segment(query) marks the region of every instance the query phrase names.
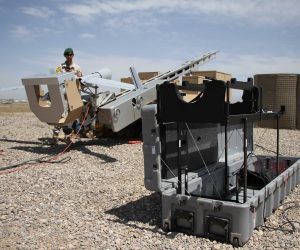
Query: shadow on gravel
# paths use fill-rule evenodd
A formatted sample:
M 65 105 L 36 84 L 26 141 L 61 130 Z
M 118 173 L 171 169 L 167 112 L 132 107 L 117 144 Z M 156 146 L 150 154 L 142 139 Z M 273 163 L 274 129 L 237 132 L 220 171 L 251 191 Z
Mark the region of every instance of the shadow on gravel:
M 68 144 L 49 145 L 45 143 L 50 138 L 39 138 L 38 140 L 42 142 L 30 141 L 13 140 L 5 139 L 0 139 L 0 140 L 8 142 L 14 142 L 25 145 L 27 146 L 19 146 L 12 147 L 10 148 L 15 149 L 33 153 L 38 154 L 55 155 L 60 153 L 64 151 Z M 66 152 L 75 150 L 94 157 L 98 158 L 107 163 L 110 163 L 118 161 L 117 159 L 108 155 L 92 151 L 85 146 L 99 145 L 100 146 L 110 147 L 127 142 L 123 140 L 118 141 L 113 139 L 109 140 L 92 139 L 85 141 L 78 141 L 69 147 Z M 32 144 L 32 146 L 28 146 L 28 145 Z
M 93 139 L 87 139 L 76 142 L 79 146 L 96 146 L 98 145 L 104 147 L 112 147 L 118 145 L 120 145 L 128 143 L 128 139 L 118 138 L 95 138 Z
M 94 157 L 98 158 L 107 163 L 110 163 L 118 161 L 116 158 L 109 156 L 108 155 L 94 152 L 87 148 L 83 146 L 79 149 L 76 150 L 80 151 L 81 151 L 81 152 L 90 156 L 94 156 Z
M 11 142 L 25 144 L 41 145 L 41 143 L 39 142 L 34 141 L 30 141 L 14 140 L 4 138 L 0 138 L 0 141 L 5 142 Z
M 111 221 L 119 223 L 124 224 L 129 227 L 132 227 L 141 230 L 145 230 L 164 235 L 167 234 L 162 230 L 161 219 L 161 193 L 153 193 L 153 194 L 141 198 L 135 201 L 133 201 L 119 207 L 114 208 L 105 212 L 106 213 L 113 215 L 117 217 L 117 219 L 112 219 Z M 131 222 L 140 222 L 144 224 L 148 224 L 152 227 L 146 226 L 144 227 L 137 224 L 139 223 L 134 224 Z
M 97 145 L 105 147 L 110 147 L 122 144 L 126 144 L 128 141 L 128 139 L 118 138 L 104 138 L 98 139 L 100 138 L 97 138 L 93 139 L 87 139 L 79 141 L 78 141 L 73 145 L 80 146 L 90 146 Z M 30 141 L 18 140 L 14 139 L 0 138 L 0 142 L 12 142 L 22 144 L 43 145 L 47 145 L 51 146 L 49 143 L 50 142 L 52 138 L 42 137 L 43 138 L 38 138 L 38 141 Z M 66 146 L 62 144 L 60 145 L 52 145 L 53 148 L 61 146 L 64 147 Z

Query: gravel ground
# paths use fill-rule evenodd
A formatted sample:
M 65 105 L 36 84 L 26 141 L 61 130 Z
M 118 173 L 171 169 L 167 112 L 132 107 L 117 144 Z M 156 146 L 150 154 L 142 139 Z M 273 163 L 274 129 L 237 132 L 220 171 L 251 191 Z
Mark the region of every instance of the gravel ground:
M 146 190 L 143 184 L 143 157 L 141 144 L 129 144 L 125 141 L 114 139 L 100 139 L 81 142 L 74 145 L 66 153 L 54 160 L 58 161 L 66 157 L 67 162 L 47 163 L 20 167 L 17 172 L 6 174 L 0 173 L 0 249 L 234 249 L 231 245 L 179 233 L 165 233 L 161 228 L 161 214 L 160 195 Z M 1 114 L 0 119 L 0 166 L 5 166 L 61 152 L 65 147 L 64 143 L 51 147 L 45 144 L 46 139 L 51 137 L 51 127 L 42 123 L 30 113 L 21 114 Z M 289 233 L 278 230 L 271 230 L 262 227 L 254 231 L 254 235 L 242 249 L 300 249 L 300 232 Z M 300 156 L 300 131 L 294 130 L 281 130 L 281 154 Z M 270 149 L 275 149 L 275 138 L 276 131 L 271 129 L 266 130 L 257 128 L 254 133 L 258 144 Z M 283 223 L 281 217 L 284 205 L 266 220 L 266 225 L 276 227 Z M 284 202 L 300 200 L 300 189 L 299 184 Z M 300 209 L 294 209 L 289 212 L 289 219 L 300 220 Z

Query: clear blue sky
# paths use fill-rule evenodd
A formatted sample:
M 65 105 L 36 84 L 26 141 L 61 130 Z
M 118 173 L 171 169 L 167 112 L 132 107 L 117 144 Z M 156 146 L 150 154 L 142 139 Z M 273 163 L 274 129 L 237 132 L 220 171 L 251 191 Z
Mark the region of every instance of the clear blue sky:
M 27 0 L 0 0 L 0 89 L 21 85 L 21 78 L 41 73 L 48 73 L 50 69 L 64 61 L 63 50 L 67 47 L 73 47 L 75 54 L 75 60 L 81 67 L 85 75 L 103 67 L 108 67 L 112 69 L 114 79 L 129 75 L 128 66 L 135 66 L 138 71 L 165 71 L 207 52 L 215 50 L 221 50 L 214 61 L 207 64 L 202 68 L 225 71 L 242 80 L 259 73 L 300 73 L 300 17 L 300 1 L 296 0 L 235 0 L 184 0 L 83 0 L 79 1 L 73 0 Z M 0 98 L 7 97 L 20 96 L 20 91 L 0 91 Z

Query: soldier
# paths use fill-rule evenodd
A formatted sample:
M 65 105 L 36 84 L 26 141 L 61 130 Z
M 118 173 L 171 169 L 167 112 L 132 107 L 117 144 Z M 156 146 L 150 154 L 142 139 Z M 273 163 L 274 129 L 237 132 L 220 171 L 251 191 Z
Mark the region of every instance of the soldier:
M 82 72 L 80 66 L 74 63 L 73 62 L 74 53 L 72 48 L 66 48 L 64 52 L 64 55 L 66 59 L 67 60 L 56 68 L 56 73 L 69 72 L 74 72 L 77 77 L 82 77 Z

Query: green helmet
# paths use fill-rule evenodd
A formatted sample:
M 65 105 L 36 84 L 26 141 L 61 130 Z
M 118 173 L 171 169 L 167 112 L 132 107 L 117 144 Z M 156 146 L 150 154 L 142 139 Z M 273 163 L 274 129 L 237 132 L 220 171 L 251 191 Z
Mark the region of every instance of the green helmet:
M 73 49 L 71 48 L 66 48 L 64 52 L 64 55 L 70 54 L 74 54 Z

